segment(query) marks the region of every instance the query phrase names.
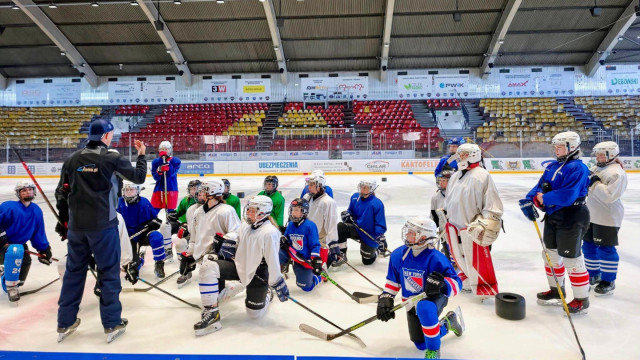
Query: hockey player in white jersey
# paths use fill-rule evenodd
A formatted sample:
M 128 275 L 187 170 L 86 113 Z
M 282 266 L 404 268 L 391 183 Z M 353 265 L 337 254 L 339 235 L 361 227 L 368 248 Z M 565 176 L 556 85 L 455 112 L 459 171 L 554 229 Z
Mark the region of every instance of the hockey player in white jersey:
M 195 212 L 203 205 L 207 202 L 207 193 L 201 190 L 203 183 L 207 188 L 209 183 L 201 182 L 196 188 L 196 194 L 195 192 L 196 203 L 188 208 L 185 217 L 186 221 L 181 224 L 176 235 L 176 240 L 175 242 L 176 250 L 180 264 L 179 271 L 180 269 L 180 275 L 177 280 L 178 287 L 180 288 L 187 284 L 192 277 L 192 273 L 195 269 L 196 265 L 194 261 L 192 264 L 182 260 L 187 254 L 189 247 L 190 233 L 189 235 L 188 224 L 192 223 Z M 190 252 L 193 253 L 193 248 Z
M 614 141 L 600 142 L 592 149 L 597 162 L 590 170 L 590 184 L 588 192 L 587 205 L 590 215 L 590 225 L 583 239 L 582 249 L 584 254 L 586 268 L 589 274 L 591 284 L 595 286 L 595 296 L 612 295 L 615 288 L 615 283 L 619 258 L 616 248 L 618 244 L 618 234 L 624 215 L 624 209 L 621 198 L 627 188 L 627 176 L 618 159 L 619 147 Z
M 211 179 L 207 182 L 200 185 L 200 192 L 206 195 L 207 201 L 200 207 L 195 210 L 193 214 L 193 220 L 187 223 L 189 235 L 189 245 L 185 255 L 181 259 L 180 269 L 193 269 L 196 261 L 212 250 L 215 246 L 215 236 L 218 232 L 224 234 L 237 231 L 240 221 L 233 207 L 224 203 L 222 199 L 225 187 L 221 179 Z M 201 267 L 200 272 L 204 271 Z
M 451 254 L 461 272 L 458 274 L 463 281 L 463 288 L 470 288 L 473 293 L 483 299 L 494 296 L 498 293 L 498 287 L 489 247 L 497 238 L 501 225 L 501 217 L 503 213 L 503 205 L 500 199 L 496 186 L 488 172 L 481 165 L 482 158 L 480 148 L 475 144 L 463 144 L 457 149 L 456 158 L 459 171 L 453 174 L 449 182 L 444 207 L 448 217 L 446 225 L 447 240 Z
M 448 186 L 449 181 L 454 172 L 453 170 L 447 170 L 440 171 L 436 180 L 437 189 L 436 193 L 432 195 L 431 200 L 431 205 L 430 209 L 431 219 L 435 222 L 436 226 L 440 227 L 444 227 L 444 224 L 439 224 L 439 218 L 436 211 L 440 209 L 444 208 L 445 199 L 446 195 L 446 190 Z
M 200 273 L 200 291 L 204 307 L 201 320 L 194 325 L 195 335 L 200 336 L 219 330 L 221 326 L 218 302 L 225 296 L 232 296 L 224 293 L 225 285 L 225 280 L 239 280 L 246 288 L 246 297 L 245 302 L 247 314 L 252 318 L 258 318 L 264 315 L 273 296 L 270 287 L 274 288 L 280 301 L 288 300 L 289 291 L 283 277 L 280 272 L 279 253 L 281 232 L 268 220 L 273 206 L 270 197 L 259 195 L 251 198 L 244 209 L 243 220 L 238 233 L 225 234 L 220 247 L 204 257 Z
M 315 223 L 318 229 L 319 239 L 321 245 L 320 256 L 326 267 L 332 264 L 327 264 L 329 249 L 332 245 L 337 247 L 338 235 L 337 231 L 338 215 L 336 201 L 326 193 L 325 188 L 326 181 L 324 175 L 315 172 L 308 180 L 308 192 L 304 197 L 309 203 L 309 213 L 307 218 Z

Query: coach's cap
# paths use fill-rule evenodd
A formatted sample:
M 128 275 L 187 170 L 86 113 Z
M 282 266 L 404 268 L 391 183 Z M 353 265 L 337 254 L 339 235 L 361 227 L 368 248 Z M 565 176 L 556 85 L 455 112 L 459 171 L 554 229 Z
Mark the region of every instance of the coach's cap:
M 94 121 L 90 124 L 89 130 L 89 134 L 88 139 L 91 141 L 100 141 L 104 134 L 114 130 L 114 126 L 110 122 L 106 120 L 101 119 Z

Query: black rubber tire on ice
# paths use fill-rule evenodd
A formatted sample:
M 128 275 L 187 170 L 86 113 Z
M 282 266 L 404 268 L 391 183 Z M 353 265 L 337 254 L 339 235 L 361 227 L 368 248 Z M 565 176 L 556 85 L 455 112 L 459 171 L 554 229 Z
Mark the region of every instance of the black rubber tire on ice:
M 512 293 L 498 293 L 495 297 L 495 311 L 498 316 L 505 319 L 510 320 L 521 320 L 525 318 L 526 314 L 526 303 L 524 297 L 518 294 Z
M 238 192 L 237 195 L 238 198 L 243 198 L 245 197 L 245 193 L 243 192 Z
M 387 178 L 386 177 L 382 177 L 381 181 L 383 182 L 387 182 Z

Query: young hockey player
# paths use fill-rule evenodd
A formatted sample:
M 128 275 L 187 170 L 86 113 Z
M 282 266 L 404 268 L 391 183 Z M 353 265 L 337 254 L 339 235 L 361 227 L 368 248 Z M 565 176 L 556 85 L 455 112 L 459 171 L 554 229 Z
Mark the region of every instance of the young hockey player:
M 300 198 L 304 198 L 304 197 L 309 191 L 309 180 L 314 177 L 319 176 L 326 179 L 325 176 L 324 171 L 320 169 L 317 169 L 312 172 L 310 177 L 306 179 L 306 183 L 304 187 L 300 196 Z M 324 191 L 329 197 L 333 198 L 333 191 L 331 187 L 325 184 L 324 187 Z
M 546 168 L 537 185 L 520 202 L 521 209 L 529 220 L 535 221 L 538 215 L 536 207 L 546 212 L 543 239 L 553 266 L 554 271 L 564 291 L 565 265 L 568 271 L 574 299 L 567 304 L 571 314 L 586 314 L 589 306 L 589 277 L 581 250 L 581 242 L 588 230 L 590 218 L 586 203 L 589 181 L 589 170 L 580 159 L 580 138 L 577 133 L 569 131 L 557 134 L 551 141 L 555 149 L 556 161 L 552 161 Z M 553 277 L 543 252 L 546 273 L 550 290 L 536 294 L 540 305 L 561 305 L 560 297 Z
M 459 274 L 466 288 L 470 288 L 473 293 L 483 299 L 495 296 L 498 292 L 498 286 L 494 270 L 489 247 L 497 238 L 501 225 L 501 217 L 503 213 L 503 205 L 500 199 L 496 186 L 488 172 L 481 165 L 482 158 L 480 148 L 475 144 L 464 144 L 457 148 L 456 159 L 459 171 L 454 173 L 448 183 L 444 208 L 448 216 L 446 227 L 447 243 L 451 254 L 461 272 Z
M 235 209 L 239 219 L 241 216 L 241 205 L 240 200 L 237 196 L 230 193 L 230 181 L 227 179 L 221 179 L 224 183 L 225 187 L 225 191 L 223 195 L 223 199 L 225 203 L 231 206 Z
M 309 204 L 306 200 L 297 198 L 292 201 L 289 208 L 289 221 L 285 232 L 281 239 L 279 256 L 281 265 L 287 264 L 291 259 L 293 262 L 293 269 L 296 276 L 296 284 L 304 291 L 311 291 L 321 280 L 320 275 L 323 271 L 322 266 L 323 262 L 320 256 L 320 243 L 318 239 L 318 230 L 315 224 L 307 218 L 309 211 Z
M 215 235 L 218 233 L 225 234 L 237 231 L 240 224 L 240 220 L 232 207 L 224 203 L 222 200 L 224 189 L 224 183 L 219 179 L 209 179 L 208 182 L 200 184 L 199 192 L 205 195 L 206 201 L 203 205 L 194 210 L 193 219 L 187 222 L 189 237 L 189 245 L 187 250 L 183 254 L 180 266 L 181 275 L 186 275 L 195 268 L 197 261 L 216 247 Z M 204 269 L 200 267 L 200 273 Z
M 259 195 L 250 199 L 244 210 L 243 221 L 238 232 L 224 235 L 223 240 L 217 251 L 204 257 L 200 274 L 200 291 L 204 307 L 201 320 L 193 326 L 197 336 L 204 335 L 218 330 L 222 327 L 218 307 L 219 298 L 218 291 L 222 297 L 225 286 L 225 280 L 239 280 L 242 285 L 246 287 L 246 297 L 245 302 L 247 314 L 252 318 L 258 318 L 264 315 L 273 296 L 272 291 L 268 287 L 274 288 L 280 301 L 287 301 L 289 294 L 289 290 L 279 270 L 280 266 L 278 257 L 280 232 L 268 219 L 273 206 L 270 197 Z
M 624 209 L 621 198 L 627 188 L 627 176 L 618 159 L 619 147 L 615 142 L 607 141 L 598 144 L 592 149 L 597 162 L 595 166 L 590 170 L 591 174 L 587 205 L 590 215 L 590 223 L 589 228 L 583 239 L 582 250 L 584 254 L 586 267 L 589 273 L 591 285 L 595 285 L 595 296 L 611 295 L 614 291 L 619 257 L 616 248 L 618 244 L 618 234 L 624 215 Z
M 441 225 L 439 222 L 439 218 L 436 211 L 440 209 L 444 208 L 445 199 L 446 195 L 446 190 L 450 179 L 454 172 L 453 170 L 442 170 L 436 180 L 437 188 L 438 188 L 435 194 L 431 198 L 431 205 L 430 210 L 431 218 L 436 224 L 439 228 Z M 444 227 L 444 224 L 441 226 Z
M 272 199 L 273 206 L 273 210 L 271 214 L 272 217 L 283 233 L 284 229 L 283 223 L 284 219 L 284 208 L 285 200 L 281 193 L 277 190 L 278 186 L 278 177 L 271 175 L 265 178 L 263 185 L 263 190 L 257 195 L 264 195 Z
M 32 201 L 36 195 L 36 187 L 30 180 L 20 180 L 13 189 L 19 201 L 5 201 L 0 206 L 0 281 L 3 289 L 7 294 L 10 302 L 16 303 L 21 299 L 18 287 L 24 284 L 31 266 L 31 258 L 28 252 L 27 241 L 31 241 L 31 244 L 40 255 L 37 260 L 46 265 L 50 265 L 52 256 L 51 248 L 47 239 L 45 231 L 43 214 L 41 208 Z
M 209 184 L 205 182 L 201 182 L 196 189 L 196 193 L 195 195 L 197 200 L 196 204 L 190 207 L 187 211 L 185 216 L 186 220 L 185 222 L 181 224 L 177 234 L 176 247 L 176 251 L 180 264 L 180 275 L 177 280 L 178 287 L 180 288 L 187 284 L 192 277 L 192 273 L 196 265 L 195 263 L 188 265 L 183 259 L 189 251 L 189 246 L 190 236 L 188 228 L 193 222 L 195 212 L 203 205 L 207 202 L 207 197 L 208 193 L 204 191 L 201 191 L 202 187 L 208 188 Z M 193 253 L 193 243 L 192 245 L 191 253 Z
M 178 190 L 177 175 L 181 166 L 181 162 L 179 158 L 173 156 L 173 149 L 170 141 L 162 141 L 159 146 L 159 157 L 152 161 L 151 174 L 156 183 L 152 196 L 151 201 L 152 206 L 158 210 L 162 209 L 166 207 L 169 212 L 175 211 L 178 201 Z
M 410 339 L 419 350 L 425 350 L 425 359 L 440 359 L 441 338 L 451 331 L 457 336 L 461 336 L 464 331 L 464 323 L 460 311 L 449 311 L 442 320 L 438 320 L 439 315 L 448 303 L 448 298 L 456 295 L 462 285 L 451 264 L 443 254 L 434 249 L 434 243 L 438 240 L 437 227 L 433 221 L 424 216 L 418 216 L 408 220 L 403 227 L 402 232 L 403 245 L 393 251 L 390 258 L 385 289 L 378 299 L 377 318 L 385 322 L 396 317 L 393 311 L 395 295 L 401 291 L 402 300 L 426 292 L 426 298 L 420 301 L 407 312 L 407 317 Z
M 133 262 L 137 265 L 138 271 L 143 265 L 146 246 L 151 246 L 155 263 L 154 272 L 157 277 L 161 278 L 165 278 L 164 265 L 166 254 L 164 247 L 164 238 L 171 240 L 170 225 L 166 224 L 163 225 L 161 220 L 157 218 L 158 210 L 151 206 L 149 200 L 139 195 L 142 189 L 141 185 L 135 184 L 129 181 L 124 181 L 122 192 L 122 196 L 119 200 L 117 210 L 123 217 L 129 237 L 143 230 L 143 232 L 130 240 L 133 253 Z
M 172 234 L 176 234 L 178 231 L 181 224 L 186 222 L 186 213 L 188 209 L 197 202 L 196 196 L 196 191 L 197 187 L 201 184 L 201 180 L 195 179 L 194 180 L 190 180 L 187 186 L 187 194 L 180 202 L 175 212 L 169 213 L 168 220 L 171 225 L 172 229 Z
M 368 180 L 361 180 L 358 185 L 358 192 L 352 195 L 348 209 L 341 214 L 342 222 L 338 223 L 337 228 L 339 238 L 338 243 L 330 248 L 329 261 L 334 267 L 342 265 L 347 262 L 346 249 L 347 251 L 347 239 L 350 238 L 360 242 L 360 252 L 362 259 L 364 265 L 370 265 L 374 263 L 377 257 L 378 252 L 383 254 L 388 251 L 387 246 L 387 242 L 384 234 L 387 228 L 386 223 L 384 205 L 381 200 L 375 196 L 375 191 L 377 187 L 377 182 L 373 179 Z
M 308 185 L 309 191 L 305 198 L 309 203 L 309 212 L 308 219 L 312 221 L 317 227 L 318 231 L 319 241 L 321 246 L 320 253 L 322 260 L 327 266 L 331 265 L 328 254 L 330 247 L 334 247 L 339 257 L 341 253 L 339 249 L 337 228 L 338 218 L 336 201 L 325 192 L 325 179 L 323 175 L 316 173 L 311 176 L 308 181 Z M 337 260 L 337 256 L 333 256 L 333 261 Z
M 437 166 L 435 170 L 435 174 L 436 180 L 440 174 L 444 170 L 450 170 L 457 171 L 458 169 L 457 163 L 455 159 L 449 163 L 449 159 L 452 157 L 455 157 L 458 147 L 463 144 L 466 144 L 466 140 L 462 137 L 456 137 L 449 140 L 448 143 L 449 154 L 442 157 Z

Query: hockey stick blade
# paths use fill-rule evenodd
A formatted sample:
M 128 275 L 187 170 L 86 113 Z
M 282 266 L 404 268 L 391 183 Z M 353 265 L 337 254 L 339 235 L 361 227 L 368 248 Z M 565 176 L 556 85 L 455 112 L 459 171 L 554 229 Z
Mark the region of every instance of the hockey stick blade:
M 41 290 L 49 286 L 60 279 L 61 278 L 56 278 L 56 279 L 38 288 L 20 293 L 21 296 L 25 296 L 36 293 Z
M 379 296 L 361 292 L 355 292 L 351 294 L 353 295 L 352 296 L 358 299 L 358 303 L 362 304 L 367 303 L 372 303 L 377 302 Z
M 308 334 L 323 340 L 329 341 L 328 336 L 328 334 L 321 331 L 313 327 L 303 323 L 299 325 L 299 329 L 304 332 Z

